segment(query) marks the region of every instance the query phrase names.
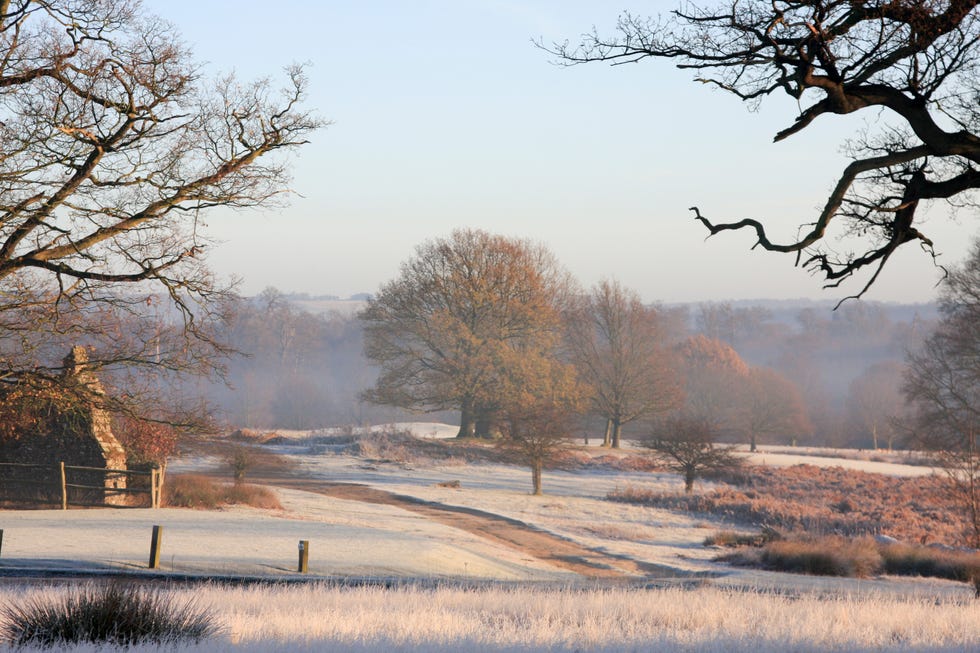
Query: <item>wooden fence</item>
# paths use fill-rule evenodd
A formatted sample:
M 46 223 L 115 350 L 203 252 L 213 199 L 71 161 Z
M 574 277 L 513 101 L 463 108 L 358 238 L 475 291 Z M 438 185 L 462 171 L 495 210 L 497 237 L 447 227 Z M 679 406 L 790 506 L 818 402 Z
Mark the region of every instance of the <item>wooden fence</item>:
M 60 497 L 61 508 L 67 510 L 71 496 L 73 505 L 89 506 L 96 505 L 124 505 L 116 503 L 112 500 L 127 495 L 147 494 L 151 508 L 160 508 L 164 473 L 162 469 L 152 468 L 148 471 L 111 469 L 82 466 L 66 465 L 63 461 L 53 465 L 18 463 L 0 463 L 0 487 L 7 491 L 3 495 L 10 495 L 10 488 L 36 487 L 48 490 L 48 496 Z M 126 479 L 125 487 L 113 487 L 112 479 Z M 101 486 L 82 480 L 102 477 Z M 101 496 L 101 500 L 91 500 L 91 496 Z M 25 497 L 25 492 L 15 493 Z

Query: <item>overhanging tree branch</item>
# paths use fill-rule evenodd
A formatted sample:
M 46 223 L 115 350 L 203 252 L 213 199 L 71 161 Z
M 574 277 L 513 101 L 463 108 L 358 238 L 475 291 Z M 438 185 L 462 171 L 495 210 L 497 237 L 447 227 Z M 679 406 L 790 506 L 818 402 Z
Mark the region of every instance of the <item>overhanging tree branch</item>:
M 537 44 L 568 66 L 601 60 L 614 65 L 651 58 L 672 60 L 678 68 L 696 70 L 698 79 L 754 103 L 781 90 L 802 107 L 794 124 L 775 133 L 778 142 L 807 129 L 819 116 L 848 114 L 870 109 L 885 114 L 870 129 L 865 141 L 854 148 L 854 162 L 845 169 L 816 220 L 803 222 L 805 235 L 788 245 L 771 241 L 761 220 L 749 218 L 737 222 L 713 223 L 695 209 L 696 218 L 713 235 L 721 231 L 748 229 L 756 233 L 757 245 L 768 251 L 797 253 L 797 261 L 823 276 L 832 288 L 862 269 L 873 269 L 871 280 L 854 296 L 860 296 L 872 285 L 895 250 L 908 242 L 918 242 L 934 257 L 932 241 L 915 227 L 922 200 L 946 200 L 974 204 L 968 193 L 980 189 L 980 107 L 980 13 L 977 0 L 953 0 L 935 3 L 819 0 L 799 1 L 750 0 L 706 9 L 695 5 L 657 19 L 644 19 L 627 13 L 620 17 L 614 37 L 601 37 L 595 29 L 578 43 Z M 827 228 L 838 217 L 845 221 L 848 243 L 863 235 L 860 253 L 839 261 L 817 248 L 830 239 Z M 908 133 L 888 142 L 896 125 Z M 879 127 L 881 144 L 875 145 L 875 127 Z

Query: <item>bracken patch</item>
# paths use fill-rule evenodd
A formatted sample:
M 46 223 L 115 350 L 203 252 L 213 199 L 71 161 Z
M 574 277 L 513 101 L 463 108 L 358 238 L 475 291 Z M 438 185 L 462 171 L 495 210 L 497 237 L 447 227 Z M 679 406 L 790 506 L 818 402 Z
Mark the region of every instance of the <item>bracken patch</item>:
M 722 487 L 697 495 L 680 495 L 626 487 L 608 494 L 610 500 L 654 506 L 674 510 L 707 514 L 756 527 L 767 526 L 786 532 L 825 535 L 857 536 L 884 534 L 906 542 L 960 544 L 969 530 L 959 508 L 949 496 L 945 480 L 938 476 L 900 478 L 839 468 L 823 468 L 810 465 L 799 465 L 785 468 L 750 466 L 730 475 L 713 478 Z

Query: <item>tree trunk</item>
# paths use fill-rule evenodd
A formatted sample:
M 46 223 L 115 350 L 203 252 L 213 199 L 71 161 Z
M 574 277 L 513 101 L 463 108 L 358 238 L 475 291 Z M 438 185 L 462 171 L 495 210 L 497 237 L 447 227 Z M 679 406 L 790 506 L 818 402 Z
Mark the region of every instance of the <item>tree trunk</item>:
M 757 452 L 757 437 L 754 431 L 750 435 L 750 452 Z
M 602 445 L 604 447 L 611 447 L 612 421 L 607 419 L 606 428 Z
M 689 494 L 693 493 L 694 482 L 696 478 L 696 474 L 694 469 L 690 468 L 685 471 L 685 493 Z
M 872 424 L 872 430 L 871 428 L 872 436 L 873 450 L 877 451 L 878 449 L 877 423 L 876 422 Z
M 541 461 L 534 461 L 532 464 L 532 477 L 533 495 L 542 495 L 542 465 Z
M 479 414 L 475 420 L 475 437 L 485 439 L 490 439 L 491 437 L 492 418 L 486 414 Z
M 461 406 L 460 428 L 457 434 L 456 438 L 463 438 L 472 437 L 474 429 L 474 421 L 472 408 L 469 400 L 464 399 Z
M 619 419 L 613 419 L 612 422 L 612 448 L 620 449 L 621 441 L 621 423 Z

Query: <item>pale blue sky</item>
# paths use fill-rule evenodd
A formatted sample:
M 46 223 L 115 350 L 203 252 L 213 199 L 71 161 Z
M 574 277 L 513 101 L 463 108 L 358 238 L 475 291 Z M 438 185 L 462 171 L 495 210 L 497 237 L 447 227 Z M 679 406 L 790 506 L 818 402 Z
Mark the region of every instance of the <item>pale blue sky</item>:
M 691 81 L 690 76 L 661 61 L 614 67 L 598 64 L 568 68 L 556 66 L 531 40 L 574 39 L 593 25 L 611 29 L 623 8 L 651 14 L 675 7 L 677 2 L 460 0 L 240 1 L 145 0 L 145 8 L 174 22 L 211 73 L 234 70 L 243 78 L 278 74 L 283 64 L 310 62 L 311 105 L 334 124 L 317 134 L 295 162 L 295 197 L 287 209 L 270 213 L 220 213 L 209 216 L 209 231 L 223 242 L 209 258 L 218 273 L 243 277 L 242 292 L 252 294 L 271 284 L 283 290 L 345 296 L 376 291 L 423 240 L 445 236 L 455 227 L 473 227 L 544 242 L 585 286 L 612 276 L 651 301 L 693 301 L 750 298 L 841 297 L 857 287 L 821 293 L 819 280 L 792 266 L 791 257 L 750 251 L 750 234 L 724 234 L 707 241 L 687 208 L 696 204 L 713 219 L 758 217 L 789 239 L 800 222 L 812 220 L 847 159 L 838 151 L 855 119 L 825 121 L 782 144 L 771 144 L 772 134 L 792 120 L 796 106 L 779 96 L 751 113 L 735 99 Z M 932 298 L 938 273 L 917 249 L 898 256 L 869 298 L 922 302 Z M 976 226 L 968 214 L 955 226 L 938 213 L 927 228 L 950 263 L 961 257 Z

